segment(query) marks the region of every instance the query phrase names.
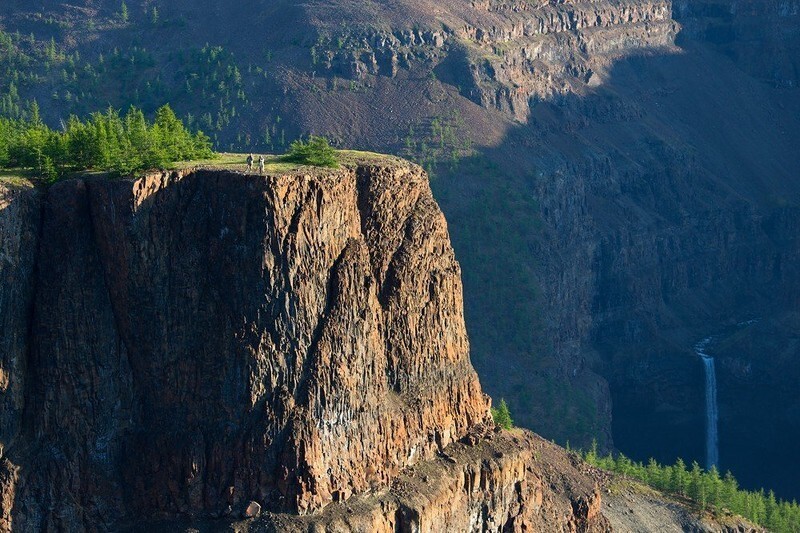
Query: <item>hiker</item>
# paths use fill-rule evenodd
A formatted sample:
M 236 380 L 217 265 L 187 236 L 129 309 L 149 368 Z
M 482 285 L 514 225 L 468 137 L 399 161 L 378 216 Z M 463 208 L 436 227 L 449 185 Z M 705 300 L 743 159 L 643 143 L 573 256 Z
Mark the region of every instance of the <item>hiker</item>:
M 262 174 L 264 173 L 265 163 L 265 159 L 263 155 L 260 155 L 259 158 L 259 173 Z
M 246 161 L 247 161 L 247 169 L 248 171 L 252 171 L 254 158 L 252 154 L 249 154 Z

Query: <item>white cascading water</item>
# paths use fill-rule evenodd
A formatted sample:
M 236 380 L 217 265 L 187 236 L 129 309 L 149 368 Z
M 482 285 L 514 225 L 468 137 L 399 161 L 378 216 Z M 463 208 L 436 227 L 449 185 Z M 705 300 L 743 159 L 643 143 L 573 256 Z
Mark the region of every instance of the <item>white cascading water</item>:
M 717 389 L 714 358 L 705 353 L 706 348 L 712 339 L 708 337 L 695 345 L 695 351 L 701 358 L 704 365 L 705 375 L 706 421 L 706 466 L 709 470 L 713 465 L 718 467 L 719 459 L 718 420 Z

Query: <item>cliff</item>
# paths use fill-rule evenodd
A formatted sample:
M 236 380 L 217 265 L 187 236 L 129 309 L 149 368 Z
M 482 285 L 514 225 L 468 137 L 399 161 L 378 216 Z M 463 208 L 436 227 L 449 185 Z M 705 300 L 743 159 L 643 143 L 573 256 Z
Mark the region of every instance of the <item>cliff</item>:
M 586 465 L 577 457 L 525 430 L 500 431 L 489 418 L 488 404 L 470 362 L 462 308 L 460 269 L 453 254 L 445 221 L 432 196 L 425 173 L 415 165 L 389 158 L 330 171 L 319 170 L 264 177 L 223 169 L 197 169 L 151 174 L 139 179 L 74 178 L 41 190 L 22 180 L 0 182 L 1 304 L 2 321 L 0 471 L 0 531 L 87 530 L 217 531 L 226 528 L 250 531 L 605 531 L 664 526 L 710 531 L 752 531 L 752 526 L 733 517 L 722 523 L 698 516 L 665 497 L 627 484 L 622 492 L 613 477 Z
M 0 323 L 3 333 L 0 342 L 0 421 L 0 457 L 4 454 L 5 448 L 11 444 L 21 429 L 22 413 L 24 405 L 26 364 L 30 337 L 29 333 L 31 312 L 35 285 L 35 262 L 39 237 L 41 198 L 40 193 L 27 181 L 0 183 L 0 266 L 0 277 L 3 281 L 0 291 Z
M 333 172 L 261 177 L 217 169 L 154 174 L 137 180 L 73 179 L 42 190 L 3 183 L 0 225 L 3 248 L 0 300 L 4 330 L 0 375 L 3 394 L 0 487 L 3 502 L 0 529 L 14 531 L 112 529 L 127 523 L 182 516 L 239 517 L 252 501 L 267 511 L 307 515 L 357 495 L 382 491 L 396 483 L 404 469 L 433 460 L 461 437 L 474 445 L 493 435 L 487 402 L 470 363 L 462 309 L 460 271 L 449 243 L 446 225 L 420 168 L 399 162 L 381 166 L 364 165 Z M 424 521 L 429 528 L 465 526 L 467 519 L 493 527 L 517 522 L 517 530 L 541 511 L 542 488 L 526 475 L 533 448 L 516 440 L 505 453 L 500 445 L 483 444 L 485 454 L 498 453 L 482 478 L 474 471 L 475 492 L 450 503 L 461 481 L 432 472 L 434 506 L 377 507 L 374 526 L 394 530 L 394 524 Z
M 614 58 L 631 51 L 672 46 L 678 27 L 671 17 L 671 2 L 662 0 L 625 0 L 620 2 L 546 2 L 536 5 L 526 2 L 441 2 L 431 3 L 406 1 L 399 13 L 419 13 L 420 22 L 413 31 L 401 29 L 408 21 L 382 12 L 383 20 L 392 20 L 393 24 L 387 28 L 375 26 L 344 33 L 330 22 L 335 16 L 321 22 L 321 36 L 314 49 L 323 73 L 364 80 L 369 75 L 396 77 L 401 69 L 430 69 L 458 88 L 460 95 L 483 107 L 498 110 L 522 122 L 527 121 L 531 102 L 566 95 L 589 81 L 597 82 L 598 76 Z M 310 13 L 316 6 L 307 8 Z

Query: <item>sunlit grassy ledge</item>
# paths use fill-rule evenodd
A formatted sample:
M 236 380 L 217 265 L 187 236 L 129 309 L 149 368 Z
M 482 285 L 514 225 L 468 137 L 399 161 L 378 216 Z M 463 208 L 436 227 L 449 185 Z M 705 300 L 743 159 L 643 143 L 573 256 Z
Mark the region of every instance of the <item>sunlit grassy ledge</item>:
M 247 153 L 221 153 L 214 159 L 179 162 L 169 166 L 168 170 L 182 170 L 194 168 L 231 170 L 242 172 L 247 172 L 246 163 Z M 336 152 L 340 167 L 353 167 L 363 164 L 398 163 L 404 160 L 395 156 L 372 152 L 351 150 L 341 150 Z M 265 157 L 265 168 L 264 173 L 269 175 L 284 174 L 329 172 L 334 169 L 309 166 L 285 161 L 282 156 L 270 155 Z M 253 170 L 248 173 L 258 173 L 256 161 Z M 257 158 L 258 154 L 253 155 Z
M 178 162 L 167 166 L 164 170 L 216 169 L 233 171 L 258 175 L 257 160 L 254 164 L 254 169 L 248 172 L 246 166 L 247 153 L 219 153 L 216 158 L 210 159 Z M 405 161 L 399 157 L 372 152 L 351 150 L 341 150 L 336 152 L 341 167 L 350 168 L 363 164 L 396 164 Z M 328 173 L 336 169 L 309 166 L 284 161 L 280 155 L 265 155 L 265 175 L 273 175 L 307 173 L 311 174 Z M 0 183 L 5 185 L 24 186 L 28 187 L 40 182 L 31 169 L 12 169 L 10 170 L 0 170 Z M 111 173 L 95 171 L 78 171 L 69 175 L 64 179 L 75 178 L 96 178 L 100 179 L 111 176 Z M 148 174 L 159 169 L 136 172 L 126 178 L 135 179 Z M 122 177 L 113 179 L 127 179 Z M 258 157 L 257 152 L 254 157 Z
M 31 171 L 17 170 L 8 170 L 0 169 L 0 184 L 8 186 L 27 188 L 34 186 L 32 181 L 34 177 Z

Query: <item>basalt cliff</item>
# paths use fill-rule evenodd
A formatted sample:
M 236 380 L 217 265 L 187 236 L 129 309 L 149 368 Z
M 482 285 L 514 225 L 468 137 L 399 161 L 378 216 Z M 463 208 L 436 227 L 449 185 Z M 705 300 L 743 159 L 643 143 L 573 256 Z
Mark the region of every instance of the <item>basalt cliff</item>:
M 430 497 L 426 505 L 380 503 L 359 518 L 361 531 L 521 529 L 535 524 L 603 529 L 594 487 L 578 478 L 574 502 L 564 495 L 556 503 L 531 469 L 535 450 L 531 436 L 495 436 L 487 402 L 471 364 L 463 318 L 460 270 L 450 245 L 445 222 L 420 167 L 400 162 L 323 173 L 265 177 L 207 170 L 154 174 L 138 180 L 73 179 L 43 190 L 19 184 L 2 184 L 0 209 L 2 350 L 0 360 L 0 503 L 0 531 L 111 530 L 152 520 L 192 517 L 232 519 L 257 510 L 308 516 L 357 495 L 385 493 L 411 467 L 447 457 L 454 441 L 464 439 L 483 452 L 461 457 L 459 470 L 429 472 L 423 484 Z

